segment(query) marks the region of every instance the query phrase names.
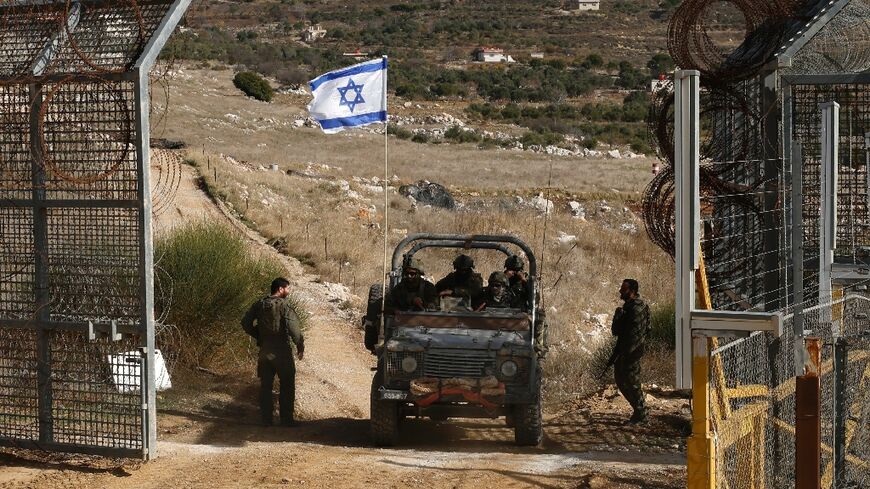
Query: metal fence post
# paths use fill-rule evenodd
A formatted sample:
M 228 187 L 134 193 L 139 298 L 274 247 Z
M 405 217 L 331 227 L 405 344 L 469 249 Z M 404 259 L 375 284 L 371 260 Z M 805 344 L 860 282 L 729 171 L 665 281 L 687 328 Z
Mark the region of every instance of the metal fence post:
M 675 319 L 676 351 L 676 381 L 678 388 L 692 388 L 692 357 L 691 312 L 695 306 L 695 290 L 694 277 L 700 261 L 700 246 L 698 229 L 700 221 L 699 186 L 699 132 L 700 72 L 693 70 L 683 70 L 675 72 L 675 207 L 676 309 Z
M 36 310 L 35 319 L 42 325 L 50 320 L 50 297 L 47 256 L 48 226 L 47 210 L 45 206 L 46 192 L 46 180 L 43 149 L 39 129 L 44 94 L 42 84 L 31 84 L 29 88 L 30 100 L 30 150 L 32 174 L 32 209 L 34 257 L 35 298 Z M 50 339 L 52 332 L 41 327 L 37 333 L 37 380 L 38 404 L 39 442 L 50 443 L 54 441 L 52 367 Z
M 804 249 L 803 242 L 804 238 L 803 217 L 803 153 L 802 144 L 798 142 L 793 142 L 791 148 L 791 171 L 792 211 L 791 222 L 792 240 L 791 247 L 793 267 L 793 301 L 794 305 L 793 328 L 792 332 L 795 338 L 802 338 L 804 334 Z M 804 364 L 803 351 L 803 346 L 799 341 L 795 341 L 794 349 L 795 353 L 795 377 L 803 374 L 802 368 Z
M 819 267 L 819 304 L 831 304 L 833 300 L 832 268 L 836 246 L 837 217 L 838 161 L 839 139 L 839 112 L 840 106 L 836 102 L 822 103 L 821 146 L 821 153 L 822 165 L 820 177 L 821 182 L 820 197 L 820 237 L 819 244 L 820 248 Z M 819 318 L 823 322 L 832 322 L 833 318 L 830 309 L 825 308 L 820 312 L 824 314 Z M 832 331 L 836 337 L 838 333 L 838 327 L 832 323 Z
M 834 371 L 834 404 L 833 408 L 834 418 L 833 443 L 833 485 L 834 489 L 839 489 L 844 487 L 846 463 L 846 423 L 849 413 L 849 408 L 846 403 L 846 388 L 848 368 L 848 344 L 845 338 L 835 338 L 833 346 L 834 353 L 833 357 Z

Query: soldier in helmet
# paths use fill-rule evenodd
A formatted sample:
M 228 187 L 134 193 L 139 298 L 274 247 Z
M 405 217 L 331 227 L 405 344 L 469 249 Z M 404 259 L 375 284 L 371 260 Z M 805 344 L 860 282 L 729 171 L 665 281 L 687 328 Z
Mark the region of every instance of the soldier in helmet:
M 501 309 L 513 307 L 515 300 L 509 286 L 508 277 L 502 272 L 493 272 L 490 276 L 482 300 L 475 308 L 476 311 L 481 311 L 485 309 Z
M 514 299 L 513 307 L 520 308 L 531 312 L 531 302 L 532 284 L 529 280 L 528 276 L 524 271 L 525 263 L 522 257 L 515 255 L 511 255 L 506 260 L 504 264 L 505 268 L 504 274 L 508 277 L 509 283 L 509 287 Z M 535 317 L 535 348 L 540 358 L 544 358 L 548 350 L 547 339 L 548 325 L 544 309 L 537 307 Z M 540 297 L 535 292 L 535 301 L 539 306 L 540 302 Z
M 474 271 L 474 259 L 467 255 L 461 254 L 455 258 L 453 263 L 454 271 L 449 274 L 444 278 L 437 282 L 436 288 L 440 296 L 444 297 L 447 296 L 460 298 L 466 300 L 466 305 L 470 307 L 478 303 L 482 295 L 483 289 L 483 280 L 480 274 Z
M 421 259 L 414 257 L 405 263 L 401 280 L 386 296 L 384 308 L 385 313 L 389 314 L 394 311 L 419 311 L 434 310 L 438 308 L 438 294 L 434 285 L 422 277 L 425 273 Z
M 628 423 L 641 423 L 645 421 L 648 414 L 645 402 L 645 395 L 641 383 L 641 360 L 645 351 L 645 343 L 650 331 L 651 320 L 649 306 L 640 298 L 638 281 L 631 279 L 625 279 L 619 290 L 620 297 L 624 302 L 623 306 L 619 307 L 614 314 L 612 326 L 612 332 L 617 341 L 611 361 L 614 365 L 615 381 L 620 391 L 632 407 L 634 412 Z
M 290 282 L 283 278 L 276 278 L 271 285 L 271 295 L 259 300 L 252 305 L 242 320 L 242 329 L 256 340 L 259 347 L 258 372 L 260 379 L 260 406 L 262 421 L 265 426 L 271 426 L 273 421 L 273 403 L 272 390 L 276 373 L 280 381 L 279 400 L 280 421 L 282 426 L 294 426 L 295 380 L 295 367 L 292 345 L 296 344 L 297 358 L 302 361 L 304 353 L 304 341 L 299 317 L 293 309 L 287 299 L 290 293 Z

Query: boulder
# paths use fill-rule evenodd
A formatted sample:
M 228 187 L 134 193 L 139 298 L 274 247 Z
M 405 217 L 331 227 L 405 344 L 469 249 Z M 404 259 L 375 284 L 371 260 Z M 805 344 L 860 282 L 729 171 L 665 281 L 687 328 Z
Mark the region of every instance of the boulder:
M 427 205 L 447 209 L 456 209 L 456 200 L 445 187 L 437 183 L 421 180 L 414 184 L 408 185 L 404 185 L 399 188 L 399 193 L 408 198 L 421 205 Z

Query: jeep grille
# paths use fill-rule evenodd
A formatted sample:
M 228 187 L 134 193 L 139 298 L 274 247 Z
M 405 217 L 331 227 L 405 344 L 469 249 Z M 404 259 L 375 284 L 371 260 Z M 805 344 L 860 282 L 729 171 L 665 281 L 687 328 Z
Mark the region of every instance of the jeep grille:
M 493 374 L 495 362 L 488 352 L 482 351 L 431 350 L 425 355 L 424 372 L 425 377 L 444 378 L 481 378 Z

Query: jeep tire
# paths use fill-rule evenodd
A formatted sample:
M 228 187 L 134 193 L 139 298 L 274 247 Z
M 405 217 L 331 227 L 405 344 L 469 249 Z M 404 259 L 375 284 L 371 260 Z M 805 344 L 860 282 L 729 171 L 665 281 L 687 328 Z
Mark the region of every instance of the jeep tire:
M 530 404 L 519 404 L 512 406 L 513 421 L 515 438 L 515 443 L 520 446 L 536 446 L 540 444 L 543 438 L 541 403 L 540 396 L 538 396 L 535 402 Z
M 372 383 L 370 403 L 370 425 L 371 437 L 374 444 L 378 446 L 394 446 L 398 443 L 399 435 L 399 403 L 392 401 L 378 400 L 378 390 L 382 384 L 382 375 L 379 371 L 374 377 Z

